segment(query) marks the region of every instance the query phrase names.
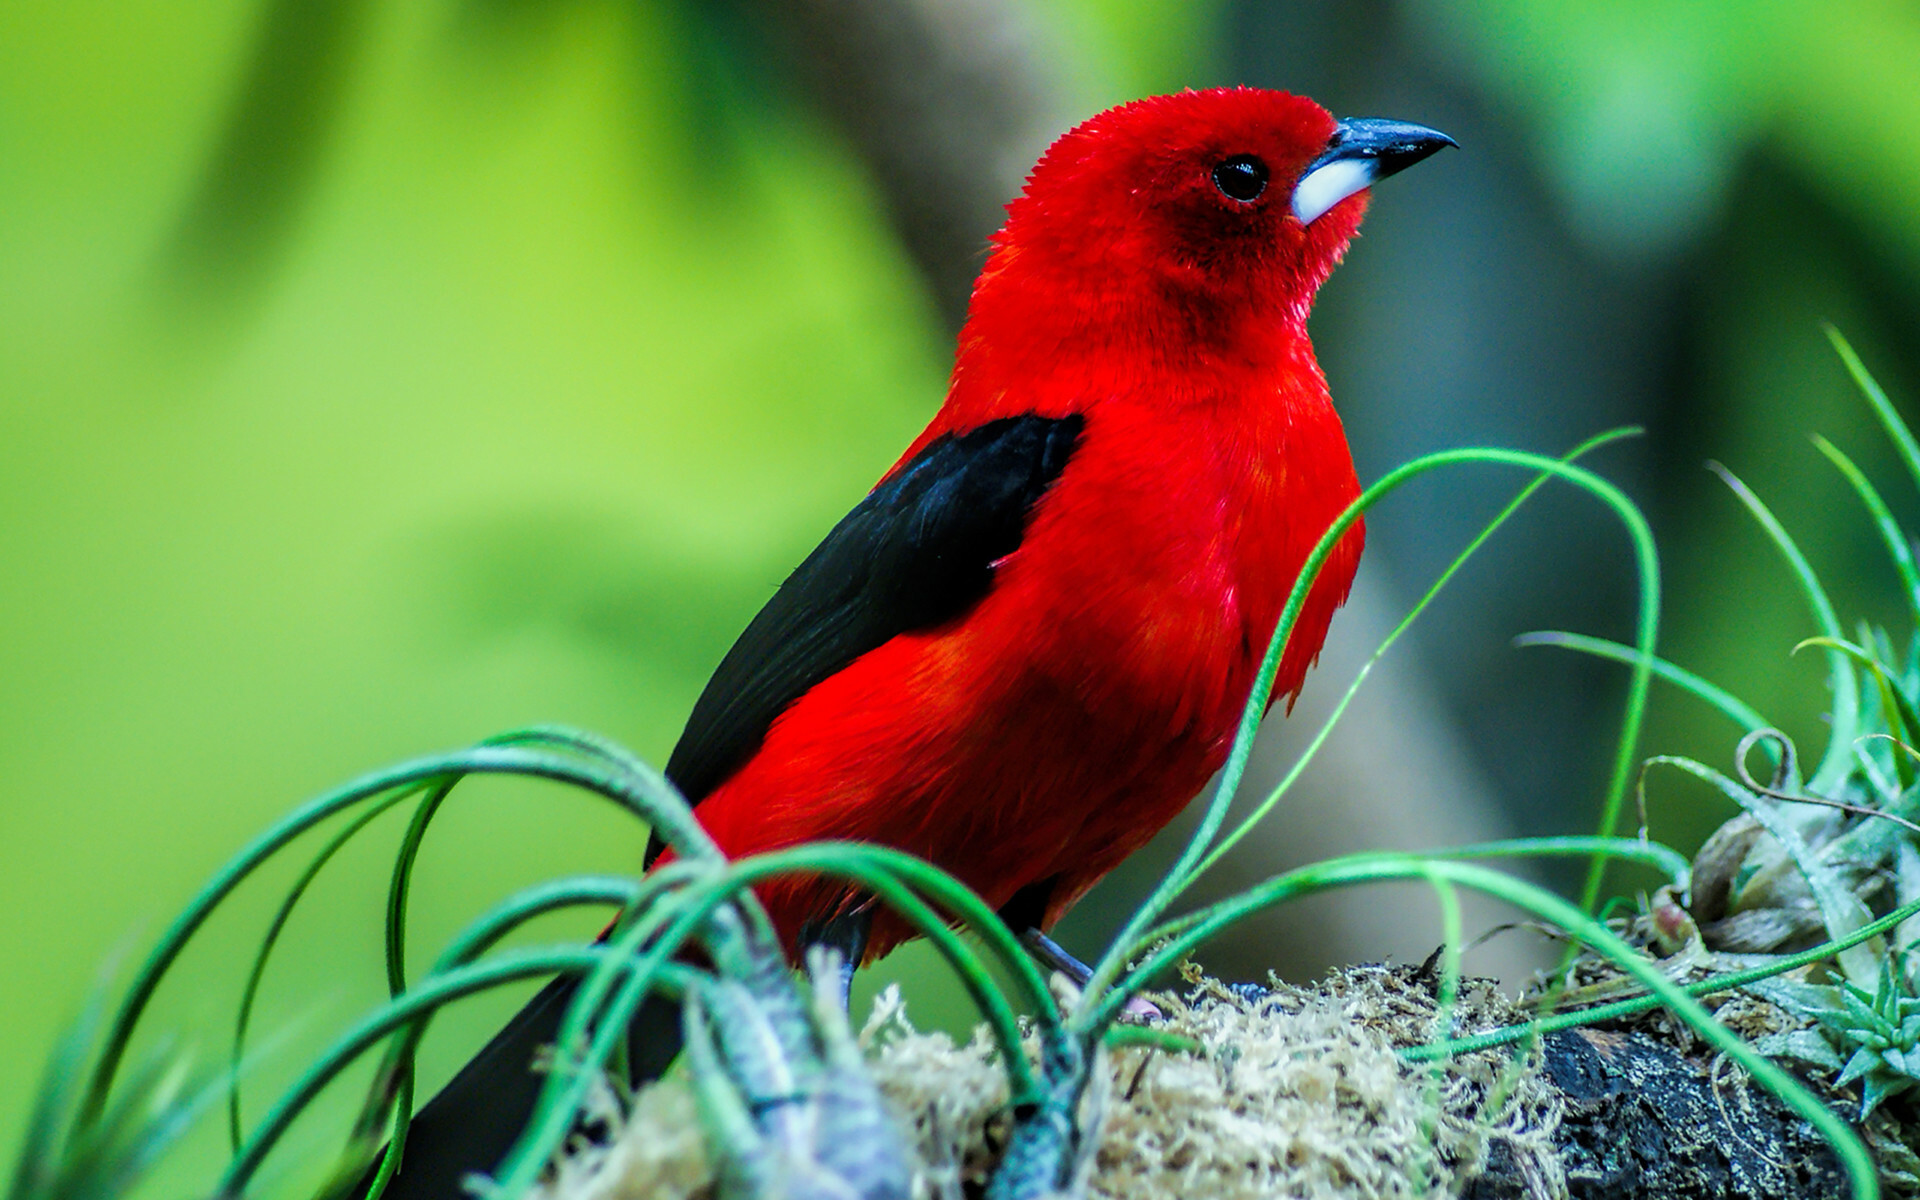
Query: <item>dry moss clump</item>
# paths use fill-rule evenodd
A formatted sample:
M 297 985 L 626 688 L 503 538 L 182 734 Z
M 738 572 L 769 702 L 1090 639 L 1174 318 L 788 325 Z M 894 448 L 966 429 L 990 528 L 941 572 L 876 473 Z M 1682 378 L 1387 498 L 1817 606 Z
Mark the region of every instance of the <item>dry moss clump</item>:
M 1231 989 L 1195 972 L 1187 995 L 1154 997 L 1168 1018 L 1163 1028 L 1199 1043 L 1198 1055 L 1132 1048 L 1109 1053 L 1088 1098 L 1085 1117 L 1100 1129 L 1087 1192 L 1111 1200 L 1193 1196 L 1214 1200 L 1271 1197 L 1335 1200 L 1457 1194 L 1495 1146 L 1549 1197 L 1566 1195 L 1552 1143 L 1562 1104 L 1534 1064 L 1518 1064 L 1504 1049 L 1462 1057 L 1440 1067 L 1405 1063 L 1394 1050 L 1432 1040 L 1438 1017 L 1434 977 L 1415 968 L 1349 968 L 1310 988 Z M 880 996 L 862 1034 L 876 1080 L 918 1148 L 913 1200 L 958 1200 L 979 1193 L 1005 1146 L 1006 1081 L 984 1029 L 962 1046 L 946 1035 L 914 1030 L 896 993 Z M 625 1127 L 606 1142 L 576 1145 L 540 1200 L 706 1200 L 714 1188 L 686 1081 L 670 1077 L 643 1090 Z M 1452 1014 L 1455 1034 L 1509 1025 L 1521 1016 L 1487 981 L 1468 981 Z

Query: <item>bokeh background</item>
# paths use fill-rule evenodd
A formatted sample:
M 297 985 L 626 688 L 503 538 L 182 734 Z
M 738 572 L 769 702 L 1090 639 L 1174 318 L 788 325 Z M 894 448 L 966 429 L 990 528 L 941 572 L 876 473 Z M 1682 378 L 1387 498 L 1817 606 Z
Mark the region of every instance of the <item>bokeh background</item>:
M 1649 510 L 1666 562 L 1664 649 L 1818 746 L 1821 670 L 1787 651 L 1813 629 L 1770 550 L 1701 461 L 1719 458 L 1773 500 L 1849 612 L 1891 616 L 1893 587 L 1850 494 L 1805 439 L 1820 430 L 1858 458 L 1908 518 L 1917 510 L 1819 329 L 1835 321 L 1909 411 L 1920 394 L 1920 6 L 1883 0 L 1566 3 L 1561 0 L 1192 0 L 116 0 L 13 0 L 0 7 L 0 1006 L 0 1146 L 14 1144 L 43 1054 L 102 974 L 144 946 L 220 860 L 296 801 L 363 770 L 526 722 L 564 721 L 606 732 L 661 761 L 710 666 L 787 570 L 884 469 L 936 406 L 965 292 L 1001 205 L 1051 135 L 1114 101 L 1233 81 L 1306 91 L 1340 114 L 1397 116 L 1444 128 L 1463 145 L 1380 189 L 1364 236 L 1324 294 L 1313 329 L 1365 479 L 1421 451 L 1477 442 L 1556 452 L 1609 425 L 1643 423 L 1648 437 L 1594 459 Z M 1215 888 L 1338 850 L 1591 828 L 1623 690 L 1620 669 L 1510 642 L 1535 627 L 1628 636 L 1633 583 L 1624 534 L 1590 499 L 1550 492 L 1498 539 L 1379 670 L 1317 769 Z M 464 789 L 428 844 L 414 905 L 425 948 L 515 884 L 569 871 L 632 869 L 645 831 L 556 791 Z M 1359 588 L 1295 720 L 1260 751 L 1271 776 L 1380 636 L 1519 480 L 1484 470 L 1427 480 L 1376 515 Z M 258 1028 L 282 1031 L 253 1074 L 262 1093 L 379 990 L 380 847 L 338 861 L 269 976 Z M 1222 971 L 1311 973 L 1330 961 L 1420 957 L 1440 936 L 1425 897 L 1392 891 L 1280 914 L 1213 955 Z M 216 1059 L 244 960 L 276 897 L 264 884 L 214 926 L 154 1018 Z M 1733 730 L 1682 698 L 1659 697 L 1645 747 L 1727 762 Z M 1118 873 L 1062 929 L 1086 953 L 1154 870 L 1156 849 Z M 1653 789 L 1654 832 L 1688 848 L 1724 814 L 1715 799 L 1666 782 Z M 442 1073 L 511 1002 L 474 1003 L 428 1042 L 428 1074 Z M 889 961 L 928 1021 L 963 1019 L 911 949 Z M 1495 938 L 1469 964 L 1516 977 L 1540 952 L 1524 933 Z

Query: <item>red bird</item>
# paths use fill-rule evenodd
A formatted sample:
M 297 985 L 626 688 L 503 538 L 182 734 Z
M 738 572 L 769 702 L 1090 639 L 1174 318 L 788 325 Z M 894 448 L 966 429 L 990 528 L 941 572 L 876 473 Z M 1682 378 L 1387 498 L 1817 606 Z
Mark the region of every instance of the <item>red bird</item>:
M 1311 547 L 1359 490 L 1344 433 L 1306 334 L 1311 302 L 1359 227 L 1370 184 L 1453 142 L 1416 124 L 1336 119 L 1305 97 L 1239 87 L 1144 99 L 1104 112 L 1062 136 L 1037 164 L 998 235 L 973 294 L 945 404 L 895 465 L 778 590 L 716 670 L 666 768 L 723 850 L 736 857 L 819 838 L 886 843 L 933 861 L 975 889 L 1017 929 L 1047 930 L 1085 891 L 1179 812 L 1222 764 L 1280 609 Z M 419 1117 L 393 1195 L 435 1195 L 433 1128 L 451 1129 L 466 1169 L 486 1169 L 507 1147 L 478 1145 L 474 1116 L 455 1116 L 459 1092 L 517 1131 L 502 1071 L 525 1078 L 528 1052 L 551 1034 L 567 988 L 556 984 Z M 831 882 L 796 878 L 757 889 L 785 939 L 833 938 L 870 960 L 909 936 L 903 925 Z M 1355 525 L 1318 578 L 1281 662 L 1275 695 L 1295 696 L 1358 567 L 1364 533 Z
M 1359 227 L 1368 183 L 1449 143 L 1418 125 L 1336 120 L 1305 98 L 1255 89 L 1223 89 L 1136 101 L 1099 115 L 1059 139 L 1033 170 L 975 287 L 945 405 L 887 475 L 783 585 L 714 673 L 667 768 L 721 848 L 733 858 L 816 839 L 872 840 L 918 854 L 960 877 L 1021 927 L 1048 928 L 1091 886 L 1174 817 L 1222 764 L 1280 609 L 1310 548 L 1359 490 L 1347 444 L 1306 333 L 1311 301 Z M 1325 566 L 1287 647 L 1274 694 L 1295 696 L 1352 581 L 1364 539 L 1357 525 Z M 832 882 L 794 879 L 761 886 L 759 893 L 787 938 L 857 902 Z M 880 913 L 865 953 L 876 958 L 908 935 L 903 923 Z

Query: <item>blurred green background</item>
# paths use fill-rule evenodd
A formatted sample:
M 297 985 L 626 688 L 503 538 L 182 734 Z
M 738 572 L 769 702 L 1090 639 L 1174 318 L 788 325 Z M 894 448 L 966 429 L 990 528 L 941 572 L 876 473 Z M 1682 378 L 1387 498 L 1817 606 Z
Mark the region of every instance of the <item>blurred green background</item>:
M 1367 479 L 1416 452 L 1476 441 L 1554 452 L 1609 424 L 1645 422 L 1652 436 L 1599 462 L 1650 509 L 1667 563 L 1666 650 L 1819 745 L 1820 669 L 1785 652 L 1813 629 L 1763 542 L 1699 462 L 1718 457 L 1774 501 L 1850 613 L 1895 611 L 1871 531 L 1803 435 L 1824 431 L 1878 477 L 1904 517 L 1917 513 L 1817 327 L 1840 324 L 1903 406 L 1920 394 L 1920 6 L 1872 1 L 1572 4 L 1530 0 L 1130 3 L 1119 0 L 213 0 L 199 4 L 15 0 L 0 7 L 0 696 L 0 965 L 0 1146 L 15 1141 L 43 1054 L 104 967 L 140 950 L 219 861 L 296 801 L 363 770 L 523 723 L 562 720 L 608 733 L 661 761 L 706 673 L 770 589 L 888 464 L 937 405 L 960 305 L 996 210 L 1050 135 L 1114 101 L 1188 85 L 1245 82 L 1308 92 L 1338 112 L 1426 121 L 1465 147 L 1389 185 L 1315 319 L 1315 336 Z M 1242 876 L 1324 848 L 1587 828 L 1617 719 L 1619 672 L 1508 641 L 1545 625 L 1623 637 L 1630 626 L 1630 557 L 1595 504 L 1561 496 L 1516 524 L 1380 676 L 1387 701 L 1362 709 Z M 427 946 L 515 884 L 566 871 L 633 869 L 645 833 L 575 797 L 499 785 L 460 797 L 429 843 L 415 902 Z M 289 934 L 257 1028 L 288 1028 L 258 1087 L 378 993 L 379 849 L 347 854 Z M 1428 483 L 1373 519 L 1369 564 L 1304 710 L 1420 588 L 1516 481 L 1464 475 Z M 1219 954 L 1242 970 L 1411 953 L 1437 932 L 1369 933 L 1409 923 L 1375 901 L 1356 915 L 1277 919 Z M 217 1057 L 244 954 L 274 898 L 262 885 L 193 954 L 154 1019 Z M 1726 762 L 1732 730 L 1666 697 L 1645 746 Z M 1660 787 L 1654 831 L 1688 847 L 1723 814 L 1712 798 Z M 1088 950 L 1151 863 L 1124 870 L 1065 927 Z M 447 1068 L 506 1001 L 467 1012 L 429 1043 L 429 1073 Z

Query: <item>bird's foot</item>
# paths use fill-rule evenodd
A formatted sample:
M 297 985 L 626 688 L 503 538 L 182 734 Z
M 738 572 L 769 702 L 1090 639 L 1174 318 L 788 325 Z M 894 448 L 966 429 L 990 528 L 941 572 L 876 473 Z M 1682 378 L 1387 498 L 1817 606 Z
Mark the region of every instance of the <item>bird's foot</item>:
M 802 953 L 810 959 L 810 948 L 819 947 L 835 951 L 831 979 L 816 979 L 815 987 L 837 988 L 836 993 L 842 1013 L 850 1011 L 850 994 L 854 972 L 864 955 L 870 937 L 874 908 L 869 904 L 857 910 L 803 925 L 799 935 Z
M 1029 953 L 1040 965 L 1065 975 L 1077 988 L 1084 988 L 1092 975 L 1092 969 L 1038 929 L 1030 928 L 1022 934 L 1021 940 Z M 1122 1021 L 1139 1024 L 1159 1022 L 1165 1016 L 1157 1006 L 1138 995 L 1129 999 L 1121 1014 Z

